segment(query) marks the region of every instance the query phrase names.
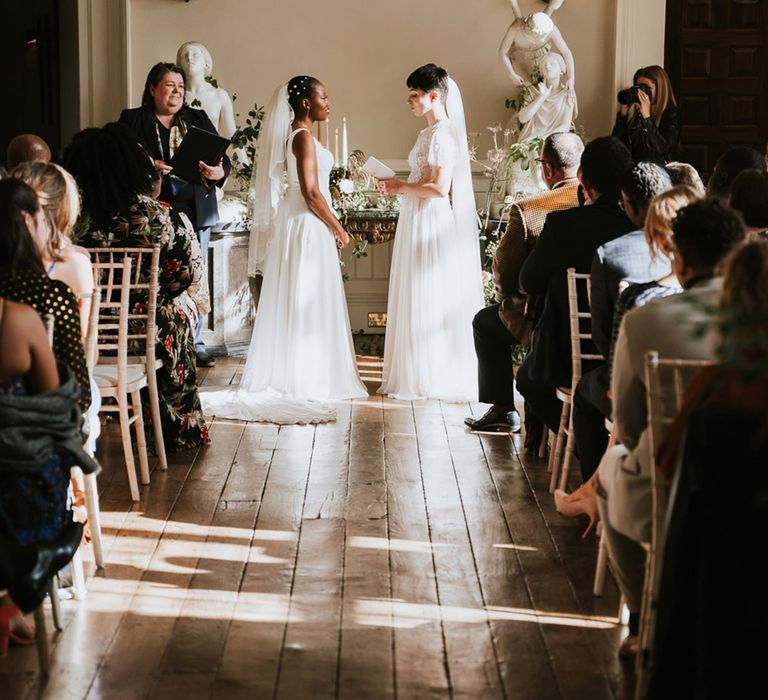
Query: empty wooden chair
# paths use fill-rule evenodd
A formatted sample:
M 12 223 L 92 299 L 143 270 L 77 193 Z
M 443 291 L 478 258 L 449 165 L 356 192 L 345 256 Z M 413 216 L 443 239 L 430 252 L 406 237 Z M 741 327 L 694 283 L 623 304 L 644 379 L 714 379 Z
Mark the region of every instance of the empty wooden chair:
M 139 370 L 134 369 L 142 364 L 146 380 L 147 392 L 152 423 L 155 448 L 158 460 L 158 467 L 162 470 L 167 470 L 167 461 L 160 414 L 160 406 L 156 372 L 162 365 L 162 360 L 156 357 L 157 327 L 156 322 L 160 253 L 160 247 L 116 247 L 88 248 L 94 263 L 119 262 L 126 256 L 132 259 L 132 278 L 130 290 L 133 298 L 138 294 L 147 299 L 145 304 L 137 304 L 130 310 L 127 361 L 132 367 L 130 371 L 132 376 Z M 108 374 L 113 381 L 117 378 L 114 369 L 109 373 L 107 366 L 115 360 L 110 356 L 100 356 L 98 374 L 102 378 Z M 148 281 L 141 282 L 143 272 L 148 274 Z
M 94 369 L 94 376 L 103 399 L 115 399 L 115 404 L 102 404 L 101 412 L 118 412 L 121 435 L 131 496 L 134 501 L 139 501 L 139 492 L 130 431 L 130 426 L 134 424 L 141 472 L 142 483 L 149 483 L 149 468 L 140 396 L 139 391 L 148 385 L 144 365 L 128 365 L 129 319 L 131 315 L 130 302 L 132 258 L 126 255 L 121 262 L 93 262 L 94 273 L 102 289 L 97 337 L 98 352 L 114 353 L 109 364 L 97 364 Z

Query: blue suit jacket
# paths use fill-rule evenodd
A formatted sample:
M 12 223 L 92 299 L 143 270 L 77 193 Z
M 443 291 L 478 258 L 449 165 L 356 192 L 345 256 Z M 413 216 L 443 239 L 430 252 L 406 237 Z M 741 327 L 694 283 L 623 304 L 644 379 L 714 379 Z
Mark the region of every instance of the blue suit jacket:
M 653 281 L 670 274 L 670 260 L 660 254 L 653 260 L 645 239 L 644 230 L 640 229 L 626 234 L 605 243 L 597 248 L 591 266 L 591 312 L 593 341 L 605 358 L 609 358 L 612 335 L 615 304 L 619 293 L 619 285 L 623 280 L 632 283 L 641 283 Z

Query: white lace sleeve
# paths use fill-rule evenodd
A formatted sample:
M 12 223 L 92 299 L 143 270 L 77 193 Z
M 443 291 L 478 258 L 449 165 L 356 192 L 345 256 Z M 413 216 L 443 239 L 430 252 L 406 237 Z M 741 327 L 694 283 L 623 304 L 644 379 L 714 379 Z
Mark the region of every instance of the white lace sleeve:
M 456 143 L 449 129 L 441 126 L 432 129 L 429 143 L 427 159 L 429 165 L 435 167 L 452 170 L 455 164 L 456 154 Z

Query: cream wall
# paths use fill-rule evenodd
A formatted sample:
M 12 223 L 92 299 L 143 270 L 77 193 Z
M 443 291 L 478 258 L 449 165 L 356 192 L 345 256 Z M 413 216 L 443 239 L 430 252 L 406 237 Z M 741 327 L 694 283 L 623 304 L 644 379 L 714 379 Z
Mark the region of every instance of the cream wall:
M 236 108 L 243 114 L 254 101 L 264 105 L 279 82 L 299 73 L 312 73 L 326 82 L 332 99 L 332 126 L 339 125 L 344 114 L 350 124 L 350 146 L 384 158 L 402 158 L 407 154 L 421 125 L 406 110 L 404 80 L 412 69 L 431 60 L 446 67 L 462 88 L 469 131 L 484 131 L 488 124 L 509 119 L 503 100 L 511 95 L 511 85 L 498 58 L 498 46 L 513 16 L 508 0 L 392 0 L 383 3 L 370 0 L 196 0 L 118 0 L 129 4 L 129 48 L 126 74 L 130 76 L 130 106 L 138 105 L 146 71 L 157 61 L 174 59 L 177 47 L 186 40 L 199 40 L 209 48 L 214 58 L 214 73 L 222 87 L 237 95 Z M 583 125 L 591 138 L 610 130 L 615 76 L 616 0 L 568 0 L 554 17 L 575 57 L 580 115 L 576 122 Z M 523 12 L 544 7 L 543 2 L 521 0 Z M 621 3 L 646 5 L 646 0 L 617 0 Z

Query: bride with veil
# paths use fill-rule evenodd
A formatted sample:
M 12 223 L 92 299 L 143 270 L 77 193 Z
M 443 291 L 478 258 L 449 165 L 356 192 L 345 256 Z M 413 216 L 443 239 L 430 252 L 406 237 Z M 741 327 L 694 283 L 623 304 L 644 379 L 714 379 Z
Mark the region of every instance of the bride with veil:
M 477 400 L 477 364 L 473 339 L 472 321 L 476 312 L 484 306 L 477 220 L 472 182 L 463 105 L 458 87 L 443 68 L 428 63 L 414 71 L 407 79 L 408 105 L 414 115 L 426 119 L 427 127 L 421 131 L 408 159 L 411 170 L 407 183 L 394 179 L 379 181 L 383 193 L 403 195 L 395 239 L 389 285 L 387 330 L 385 340 L 383 379 L 379 392 L 401 400 L 428 398 L 456 401 Z
M 269 105 L 260 137 L 251 192 L 253 203 L 253 219 L 249 252 L 249 275 L 263 272 L 263 283 L 240 387 L 201 391 L 202 406 L 206 415 L 283 424 L 321 422 L 335 419 L 335 413 L 328 401 L 365 397 L 368 393 L 358 376 L 337 250 L 350 240 L 331 208 L 329 178 L 334 156 L 311 135 L 314 122 L 327 119 L 330 109 L 325 85 L 310 76 L 298 76 L 277 89 Z

